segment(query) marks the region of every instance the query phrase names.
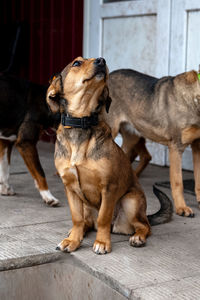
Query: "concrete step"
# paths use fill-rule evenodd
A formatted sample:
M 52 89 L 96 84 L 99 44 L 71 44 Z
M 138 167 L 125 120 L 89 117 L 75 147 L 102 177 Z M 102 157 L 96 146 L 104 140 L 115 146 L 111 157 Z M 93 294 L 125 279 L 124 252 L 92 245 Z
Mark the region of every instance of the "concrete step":
M 71 226 L 71 218 L 62 183 L 58 177 L 54 175 L 53 148 L 48 145 L 40 144 L 40 155 L 47 177 L 51 192 L 61 200 L 61 206 L 56 208 L 47 207 L 42 201 L 38 192 L 35 188 L 33 181 L 17 152 L 14 152 L 11 181 L 18 195 L 10 197 L 0 196 L 0 299 L 13 300 L 39 299 L 43 300 L 80 299 L 143 299 L 147 300 L 190 299 L 200 299 L 200 245 L 199 241 L 200 221 L 200 215 L 195 198 L 190 195 L 186 195 L 188 204 L 192 207 L 196 215 L 193 219 L 180 217 L 175 215 L 170 223 L 152 227 L 152 235 L 148 239 L 146 247 L 140 248 L 132 248 L 128 242 L 129 237 L 122 235 L 112 235 L 112 250 L 110 254 L 99 256 L 92 252 L 92 247 L 96 233 L 92 232 L 85 237 L 80 248 L 75 253 L 62 253 L 55 250 L 57 245 L 66 235 Z M 152 186 L 154 182 L 168 180 L 168 168 L 158 167 L 150 165 L 142 175 L 141 182 L 147 195 L 148 213 L 154 213 L 159 207 L 158 202 L 152 192 Z M 192 172 L 184 172 L 184 178 L 192 178 Z M 169 195 L 170 191 L 166 189 L 161 189 Z

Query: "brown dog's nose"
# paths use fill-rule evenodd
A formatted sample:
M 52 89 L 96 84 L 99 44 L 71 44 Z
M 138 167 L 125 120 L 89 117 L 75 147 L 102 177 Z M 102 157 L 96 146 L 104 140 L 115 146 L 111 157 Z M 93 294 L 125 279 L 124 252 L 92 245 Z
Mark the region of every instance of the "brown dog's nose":
M 95 65 L 100 66 L 105 66 L 106 64 L 106 62 L 104 58 L 100 57 L 98 58 L 94 61 L 94 63 Z

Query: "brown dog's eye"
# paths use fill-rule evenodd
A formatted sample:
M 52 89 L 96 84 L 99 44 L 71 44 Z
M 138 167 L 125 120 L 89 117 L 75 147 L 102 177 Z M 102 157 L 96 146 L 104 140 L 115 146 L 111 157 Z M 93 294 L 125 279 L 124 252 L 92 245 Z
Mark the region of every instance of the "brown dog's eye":
M 74 67 L 78 67 L 81 66 L 82 62 L 83 61 L 75 61 L 72 66 Z

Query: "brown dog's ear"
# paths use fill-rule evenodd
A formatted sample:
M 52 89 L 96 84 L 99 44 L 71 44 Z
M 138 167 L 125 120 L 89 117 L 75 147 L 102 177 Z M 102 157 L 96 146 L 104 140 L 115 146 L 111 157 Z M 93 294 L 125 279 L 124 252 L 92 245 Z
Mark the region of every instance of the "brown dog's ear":
M 109 95 L 109 90 L 107 86 L 105 86 L 103 91 L 101 95 L 102 100 L 104 105 L 105 105 L 106 111 L 108 113 L 109 113 L 109 109 L 112 101 L 111 97 Z
M 106 99 L 106 103 L 105 101 L 106 107 L 106 112 L 109 113 L 109 111 L 112 100 L 110 96 L 109 95 Z
M 46 99 L 48 104 L 50 108 L 53 113 L 57 113 L 59 110 L 59 96 L 56 94 L 55 94 L 54 90 L 50 90 L 50 92 L 48 88 L 47 95 L 47 99 Z
M 51 83 L 47 91 L 47 95 L 46 100 L 50 108 L 53 113 L 57 113 L 59 110 L 60 102 L 61 84 L 60 76 L 54 76 L 51 81 Z
M 54 76 L 53 74 L 49 80 L 49 84 L 51 84 L 56 78 L 60 76 L 60 73 L 55 73 Z
M 198 79 L 198 75 L 196 71 L 193 70 L 185 73 L 186 75 L 186 79 L 187 83 L 191 84 L 197 81 Z

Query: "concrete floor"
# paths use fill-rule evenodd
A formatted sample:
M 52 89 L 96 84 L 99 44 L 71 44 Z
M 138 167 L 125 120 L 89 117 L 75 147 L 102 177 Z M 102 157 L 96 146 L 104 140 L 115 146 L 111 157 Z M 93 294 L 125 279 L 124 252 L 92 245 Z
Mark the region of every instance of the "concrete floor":
M 33 181 L 18 153 L 14 151 L 12 160 L 10 181 L 17 194 L 10 197 L 0 196 L 0 299 L 31 299 L 29 294 L 19 293 L 19 283 L 16 278 L 20 278 L 19 274 L 15 277 L 16 270 L 26 270 L 33 266 L 44 264 L 51 267 L 49 272 L 58 272 L 60 266 L 64 264 L 66 269 L 62 267 L 62 281 L 70 282 L 69 274 L 70 264 L 75 265 L 77 272 L 85 274 L 75 286 L 71 287 L 70 292 L 64 296 L 54 297 L 52 284 L 52 293 L 48 293 L 50 285 L 47 280 L 41 284 L 46 287 L 47 294 L 33 299 L 79 299 L 76 293 L 79 288 L 88 280 L 88 287 L 93 282 L 91 295 L 87 294 L 84 287 L 81 299 L 104 299 L 108 287 L 107 299 L 146 299 L 150 300 L 163 299 L 200 299 L 200 245 L 199 241 L 200 223 L 200 213 L 194 196 L 185 195 L 188 205 L 192 207 L 195 213 L 195 218 L 185 218 L 174 215 L 171 223 L 153 227 L 152 236 L 148 238 L 146 247 L 136 249 L 128 245 L 128 236 L 112 235 L 112 252 L 106 255 L 98 256 L 92 252 L 92 245 L 95 239 L 95 232 L 91 232 L 84 240 L 80 249 L 71 254 L 55 251 L 56 246 L 66 235 L 71 226 L 71 217 L 61 181 L 55 174 L 53 158 L 53 145 L 40 143 L 39 148 L 40 156 L 47 178 L 50 189 L 54 196 L 60 200 L 62 206 L 55 208 L 49 207 L 44 204 L 38 192 L 35 188 Z M 149 165 L 143 173 L 140 181 L 146 193 L 148 205 L 148 213 L 152 213 L 159 209 L 158 201 L 152 192 L 153 182 L 168 180 L 168 168 Z M 192 178 L 193 174 L 189 172 L 184 172 L 184 178 Z M 165 192 L 171 197 L 169 189 L 160 188 Z M 35 269 L 38 279 L 41 275 L 39 269 Z M 68 270 L 67 275 L 63 270 Z M 31 282 L 29 288 L 31 294 Z M 54 270 L 52 266 L 56 266 Z M 113 293 L 113 297 L 109 296 Z

